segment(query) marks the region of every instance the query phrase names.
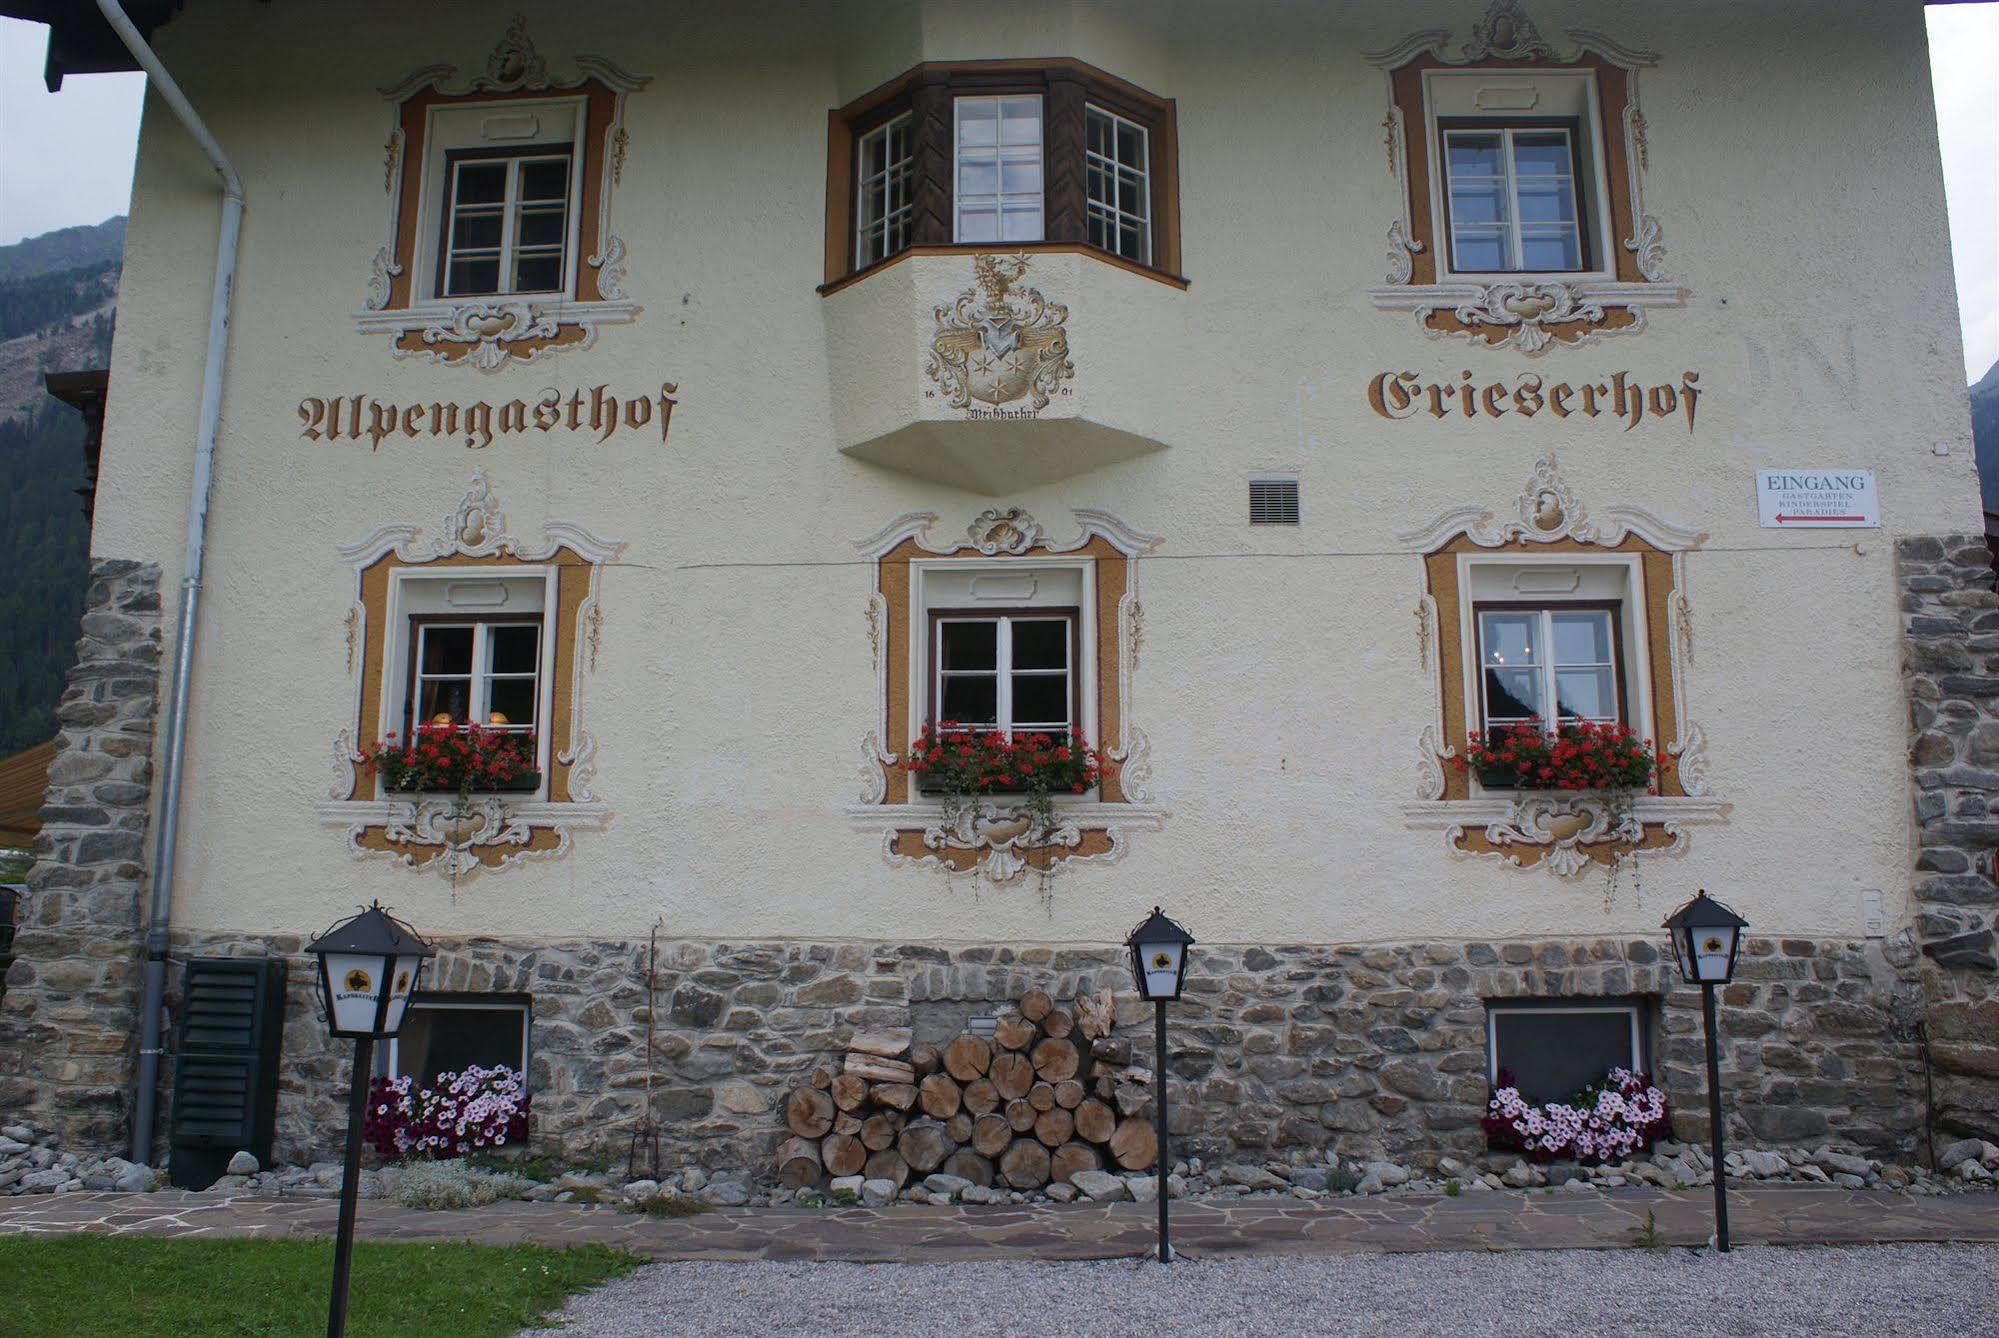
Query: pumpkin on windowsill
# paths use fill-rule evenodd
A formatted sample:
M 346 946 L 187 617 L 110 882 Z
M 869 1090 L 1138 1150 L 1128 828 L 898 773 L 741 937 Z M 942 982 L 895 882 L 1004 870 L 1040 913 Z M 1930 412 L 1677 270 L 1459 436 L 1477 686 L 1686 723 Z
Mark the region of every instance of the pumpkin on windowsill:
M 1481 786 L 1489 790 L 1579 791 L 1657 793 L 1657 780 L 1671 765 L 1659 757 L 1652 743 L 1622 724 L 1575 721 L 1562 722 L 1552 735 L 1537 721 L 1470 733 L 1460 755 L 1451 761 L 1461 771 L 1476 775 Z
M 459 727 L 446 721 L 420 726 L 406 744 L 393 735 L 368 750 L 367 761 L 376 771 L 386 795 L 457 794 L 462 804 L 478 793 L 532 793 L 541 783 L 533 734 L 475 726 Z

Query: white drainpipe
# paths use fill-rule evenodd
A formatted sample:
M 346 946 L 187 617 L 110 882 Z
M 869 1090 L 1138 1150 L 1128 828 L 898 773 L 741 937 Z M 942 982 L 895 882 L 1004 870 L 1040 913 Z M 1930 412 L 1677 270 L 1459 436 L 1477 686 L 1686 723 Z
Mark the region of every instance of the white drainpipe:
M 98 9 L 148 76 L 151 88 L 171 109 L 222 179 L 223 199 L 193 464 L 192 495 L 188 517 L 179 614 L 170 689 L 163 719 L 165 733 L 161 801 L 155 835 L 143 991 L 138 1072 L 132 1132 L 132 1160 L 150 1165 L 161 1054 L 168 942 L 186 738 L 186 724 L 207 521 L 229 333 L 229 316 L 244 203 L 240 178 L 193 107 L 116 0 L 97 0 Z

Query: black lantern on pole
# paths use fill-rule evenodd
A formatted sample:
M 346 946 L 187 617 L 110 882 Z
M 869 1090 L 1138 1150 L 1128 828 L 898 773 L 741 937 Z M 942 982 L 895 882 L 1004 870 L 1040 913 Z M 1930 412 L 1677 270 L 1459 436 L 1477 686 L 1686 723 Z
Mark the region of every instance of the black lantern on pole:
M 1189 948 L 1196 940 L 1156 906 L 1150 916 L 1133 930 L 1127 941 L 1135 984 L 1142 999 L 1156 1003 L 1156 1058 L 1155 1085 L 1157 1148 L 1158 1258 L 1163 1264 L 1171 1260 L 1168 1231 L 1168 1198 L 1167 1051 L 1166 1004 L 1180 997 L 1184 984 Z
M 1717 1251 L 1729 1252 L 1722 1114 L 1719 1083 L 1717 1015 L 1714 990 L 1732 979 L 1742 934 L 1749 922 L 1724 905 L 1708 897 L 1704 889 L 1665 919 L 1664 926 L 1670 933 L 1674 952 L 1684 981 L 1702 988 L 1715 1205 Z
M 358 1187 L 360 1143 L 375 1040 L 396 1035 L 431 949 L 410 927 L 391 917 L 378 903 L 330 929 L 305 949 L 319 960 L 321 993 L 330 1034 L 355 1040 L 333 1282 L 328 1321 L 328 1338 L 341 1338 L 344 1332 Z

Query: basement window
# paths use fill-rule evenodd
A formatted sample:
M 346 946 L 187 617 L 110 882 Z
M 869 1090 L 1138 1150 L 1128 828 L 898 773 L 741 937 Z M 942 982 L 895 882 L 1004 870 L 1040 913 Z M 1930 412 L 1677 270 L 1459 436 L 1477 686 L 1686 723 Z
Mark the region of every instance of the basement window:
M 459 994 L 420 992 L 411 999 L 400 1033 L 390 1041 L 388 1057 L 389 1075 L 429 1083 L 442 1073 L 461 1071 L 468 1067 L 506 1067 L 526 1075 L 532 998 L 524 994 Z
M 1504 1072 L 1529 1103 L 1566 1102 L 1587 1085 L 1601 1081 L 1609 1068 L 1620 1067 L 1642 1072 L 1649 1070 L 1647 1020 L 1642 1001 L 1634 998 L 1515 1000 L 1487 1003 L 1488 1076 L 1496 1088 Z

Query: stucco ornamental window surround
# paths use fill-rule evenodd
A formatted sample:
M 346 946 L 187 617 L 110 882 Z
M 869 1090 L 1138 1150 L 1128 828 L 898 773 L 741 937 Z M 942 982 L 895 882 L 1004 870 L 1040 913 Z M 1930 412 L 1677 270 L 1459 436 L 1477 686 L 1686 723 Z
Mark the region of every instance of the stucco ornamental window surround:
M 1455 337 L 1534 354 L 1641 329 L 1651 308 L 1685 305 L 1687 291 L 1665 279 L 1660 221 L 1645 210 L 1644 176 L 1649 154 L 1646 122 L 1638 102 L 1638 75 L 1659 60 L 1588 29 L 1569 30 L 1566 44 L 1544 40 L 1518 0 L 1493 0 L 1466 45 L 1451 55 L 1447 30 L 1421 32 L 1367 59 L 1386 71 L 1389 105 L 1382 124 L 1387 160 L 1401 196 L 1402 213 L 1388 226 L 1388 282 L 1369 291 L 1378 309 L 1410 312 L 1430 337 Z
M 561 349 L 590 347 L 602 326 L 633 321 L 640 308 L 626 293 L 627 245 L 612 229 L 611 204 L 627 158 L 624 100 L 649 82 L 598 56 L 577 56 L 575 78 L 557 82 L 518 18 L 488 59 L 484 73 L 464 81 L 453 65 L 430 65 L 382 92 L 396 106 L 384 164 L 389 239 L 375 252 L 365 309 L 355 315 L 361 332 L 389 336 L 394 354 L 491 371 Z
M 906 514 L 858 546 L 875 563 L 876 583 L 866 612 L 878 693 L 875 721 L 862 740 L 862 794 L 847 812 L 858 830 L 878 834 L 888 863 L 938 866 L 954 873 L 978 872 L 996 884 L 1077 861 L 1116 859 L 1131 831 L 1156 828 L 1164 814 L 1151 802 L 1149 745 L 1132 718 L 1141 611 L 1137 583 L 1139 560 L 1161 542 L 1100 511 L 1076 510 L 1077 536 L 1057 542 L 1019 508 L 991 508 L 974 519 L 955 543 L 934 538 L 935 514 Z M 1016 828 L 1003 795 L 952 822 L 938 796 L 926 794 L 902 766 L 910 741 L 947 718 L 1004 732 L 1073 729 L 1104 751 L 1103 776 L 1093 793 L 1055 796 L 1055 828 L 1036 841 Z
M 1709 795 L 1705 732 L 1688 715 L 1688 681 L 1695 650 L 1684 563 L 1706 538 L 1629 505 L 1586 511 L 1550 456 L 1541 459 L 1507 520 L 1478 505 L 1459 506 L 1397 539 L 1420 559 L 1422 585 L 1417 610 L 1422 668 L 1437 684 L 1437 712 L 1418 740 L 1417 802 L 1404 807 L 1406 826 L 1443 831 L 1452 856 L 1500 860 L 1517 869 L 1542 867 L 1564 879 L 1635 856 L 1681 852 L 1691 827 L 1724 820 L 1728 806 Z M 1660 757 L 1671 761 L 1651 793 L 1615 801 L 1595 793 L 1490 787 L 1454 765 L 1470 731 L 1529 719 L 1619 722 L 1656 743 Z
M 453 878 L 504 871 L 527 859 L 556 858 L 568 850 L 572 832 L 603 827 L 610 812 L 593 792 L 597 739 L 583 727 L 584 685 L 594 671 L 602 634 L 598 591 L 602 570 L 623 548 L 566 521 L 546 521 L 537 539 L 513 537 L 486 475 L 481 471 L 437 531 L 413 524 L 388 525 L 340 551 L 355 571 L 355 596 L 346 627 L 347 670 L 355 684 L 353 716 L 332 741 L 334 784 L 319 808 L 322 825 L 341 829 L 356 858 L 388 857 Z M 409 796 L 386 793 L 365 752 L 371 744 L 422 727 L 478 727 L 533 736 L 537 774 L 531 793 L 476 792 L 467 807 L 455 796 Z
M 829 115 L 826 280 L 828 287 L 906 254 L 933 254 L 954 249 L 1079 250 L 1177 283 L 1180 263 L 1175 104 L 1080 61 L 993 61 L 920 65 Z

